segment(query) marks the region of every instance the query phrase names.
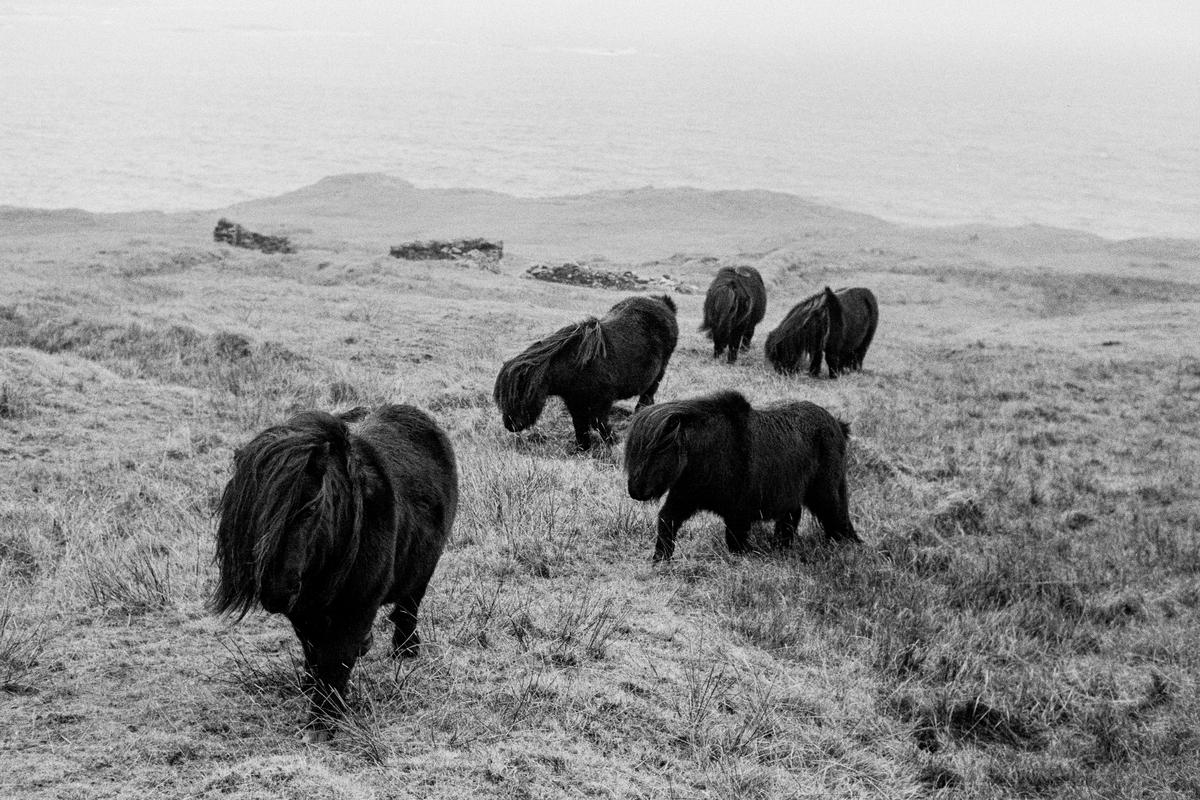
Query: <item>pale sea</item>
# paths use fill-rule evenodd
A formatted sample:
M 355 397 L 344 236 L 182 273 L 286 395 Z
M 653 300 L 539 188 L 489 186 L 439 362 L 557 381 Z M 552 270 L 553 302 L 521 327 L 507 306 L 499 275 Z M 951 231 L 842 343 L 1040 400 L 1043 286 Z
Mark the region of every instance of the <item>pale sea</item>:
M 897 221 L 931 225 L 969 223 L 1054 225 L 1114 236 L 1200 236 L 1200 60 L 1195 53 L 1067 53 L 947 50 L 818 53 L 778 48 L 605 47 L 456 36 L 453 29 L 403 31 L 315 25 L 290 19 L 283 2 L 270 24 L 249 25 L 201 5 L 48 1 L 0 4 L 0 205 L 109 211 L 206 209 L 282 193 L 342 172 L 383 172 L 426 187 L 474 187 L 523 196 L 547 196 L 646 186 L 776 190 Z

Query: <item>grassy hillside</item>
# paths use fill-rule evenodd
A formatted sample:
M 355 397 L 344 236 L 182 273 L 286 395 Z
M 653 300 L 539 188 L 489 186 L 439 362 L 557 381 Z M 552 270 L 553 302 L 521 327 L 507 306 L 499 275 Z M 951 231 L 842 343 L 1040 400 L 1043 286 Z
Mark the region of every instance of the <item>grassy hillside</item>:
M 614 192 L 555 201 L 522 201 L 486 193 L 435 193 L 357 175 L 222 214 L 297 238 L 300 253 L 268 256 L 214 245 L 208 238 L 217 215 L 93 215 L 0 210 L 4 294 L 0 296 L 0 749 L 2 797 L 918 797 L 1194 797 L 1200 790 L 1200 363 L 1194 341 L 1200 301 L 1200 245 L 1184 242 L 1115 242 L 1042 228 L 909 230 L 763 193 Z M 881 301 L 881 327 L 863 372 L 835 381 L 776 377 L 757 348 L 734 367 L 713 360 L 698 328 L 702 295 L 679 295 L 681 339 L 658 399 L 737 387 L 753 400 L 812 399 L 851 423 L 851 514 L 866 546 L 828 549 L 807 524 L 792 552 L 772 550 L 767 528 L 757 532 L 758 553 L 736 559 L 725 552 L 719 519 L 700 515 L 683 527 L 674 563 L 652 567 L 655 507 L 625 497 L 620 448 L 572 456 L 570 422 L 557 400 L 532 432 L 506 433 L 489 398 L 499 364 L 543 333 L 607 308 L 624 294 L 548 284 L 518 277 L 530 260 L 601 256 L 649 275 L 665 272 L 703 286 L 720 263 L 756 264 L 768 279 L 769 310 L 756 345 L 798 299 L 824 286 L 869 285 Z M 298 743 L 300 649 L 284 619 L 257 614 L 235 627 L 203 610 L 212 579 L 213 508 L 237 446 L 296 410 L 408 401 L 435 415 L 459 453 L 463 499 L 454 535 L 422 609 L 423 657 L 397 665 L 377 646 L 356 669 L 354 712 L 341 736 L 323 747 Z M 502 271 L 388 259 L 378 244 L 434 233 L 506 239 Z

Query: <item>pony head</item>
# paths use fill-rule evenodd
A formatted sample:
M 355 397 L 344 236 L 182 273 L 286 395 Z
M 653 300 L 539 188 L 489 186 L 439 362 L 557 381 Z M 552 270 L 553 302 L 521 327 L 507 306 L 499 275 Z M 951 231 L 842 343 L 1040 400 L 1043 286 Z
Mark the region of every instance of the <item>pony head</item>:
M 524 358 L 524 353 L 504 363 L 498 375 L 494 386 L 493 397 L 501 413 L 504 426 L 509 432 L 520 432 L 532 426 L 540 417 L 548 397 L 548 388 L 546 384 L 546 366 L 544 362 L 538 363 Z
M 257 601 L 270 613 L 289 613 L 299 604 L 319 604 L 333 597 L 356 560 L 361 534 L 364 497 L 371 481 L 352 449 L 345 421 L 320 411 L 300 413 L 284 424 L 262 432 L 236 454 L 234 473 L 222 494 L 217 537 L 220 577 L 212 605 L 216 611 L 244 616 Z
M 628 433 L 624 457 L 624 466 L 628 476 L 628 494 L 632 499 L 640 501 L 654 500 L 662 496 L 673 486 L 685 469 L 688 459 L 684 415 L 668 404 L 645 407 L 635 414 Z

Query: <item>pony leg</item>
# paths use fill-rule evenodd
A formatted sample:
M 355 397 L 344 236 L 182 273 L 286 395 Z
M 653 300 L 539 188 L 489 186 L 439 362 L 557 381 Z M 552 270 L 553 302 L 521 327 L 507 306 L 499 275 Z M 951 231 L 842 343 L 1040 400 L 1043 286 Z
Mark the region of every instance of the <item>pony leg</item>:
M 601 440 L 605 445 L 610 447 L 615 444 L 616 438 L 612 430 L 609 420 L 612 404 L 606 404 L 602 408 L 598 408 L 593 411 L 592 418 L 592 425 L 597 432 Z
M 809 375 L 814 378 L 818 378 L 820 374 L 823 352 L 820 350 L 816 350 L 812 355 L 809 370 Z M 833 373 L 833 370 L 831 366 L 830 372 L 831 378 L 836 377 Z
M 725 348 L 714 339 L 713 358 L 715 359 L 719 358 Z
M 642 393 L 636 406 L 635 411 L 640 409 L 646 406 L 653 405 L 655 401 L 655 396 L 668 365 L 669 356 L 664 360 L 660 369 L 654 380 L 646 390 Z
M 743 335 L 742 340 L 740 345 L 742 350 L 749 350 L 751 346 L 751 341 L 755 332 L 755 326 L 750 326 L 747 332 Z
M 735 331 L 728 345 L 727 358 L 727 363 L 731 364 L 736 363 L 738 355 L 741 348 L 740 344 L 741 340 L 740 332 Z
M 828 539 L 851 542 L 861 542 L 850 520 L 848 510 L 848 492 L 844 477 L 819 479 L 810 488 L 805 498 L 805 504 L 819 521 Z
M 747 540 L 750 525 L 739 521 L 726 520 L 725 539 L 728 548 L 731 553 L 741 554 L 746 552 L 748 548 Z
M 421 642 L 416 629 L 418 609 L 427 587 L 423 586 L 408 595 L 401 598 L 397 601 L 389 617 L 394 625 L 391 654 L 395 658 L 409 658 L 418 656 Z
M 303 737 L 306 742 L 317 742 L 329 739 L 336 728 L 336 721 L 345 714 L 349 676 L 358 658 L 363 645 L 370 635 L 372 616 L 364 620 L 340 621 L 338 625 L 306 626 L 294 624 L 304 646 L 311 685 L 309 689 L 311 701 L 309 720 L 304 726 Z
M 694 513 L 679 503 L 673 501 L 672 496 L 669 494 L 658 514 L 657 535 L 653 560 L 655 564 L 672 558 L 674 551 L 676 534 L 680 525 Z
M 802 513 L 801 508 L 797 510 L 783 513 L 776 521 L 774 527 L 777 544 L 780 548 L 790 548 L 792 544 Z
M 655 404 L 655 396 L 660 383 L 665 373 L 666 366 L 664 364 L 663 368 L 649 387 L 640 395 L 639 400 L 635 408 L 635 411 L 647 406 Z
M 592 426 L 592 417 L 588 410 L 568 403 L 568 411 L 571 417 L 577 444 L 576 452 L 587 452 L 591 446 L 590 430 Z

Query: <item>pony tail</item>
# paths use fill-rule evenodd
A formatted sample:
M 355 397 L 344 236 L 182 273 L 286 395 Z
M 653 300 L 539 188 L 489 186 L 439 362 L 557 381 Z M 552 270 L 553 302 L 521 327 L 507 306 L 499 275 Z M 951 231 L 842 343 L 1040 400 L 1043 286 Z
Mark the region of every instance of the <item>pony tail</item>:
M 828 316 L 828 337 L 837 342 L 841 341 L 845 325 L 843 308 L 839 297 L 827 286 L 824 288 L 825 304 Z
M 711 328 L 711 336 L 714 341 L 727 342 L 731 337 L 731 332 L 734 325 L 738 310 L 738 296 L 733 286 L 727 284 L 706 298 L 705 317 L 705 325 Z M 711 307 L 706 300 L 711 299 Z

